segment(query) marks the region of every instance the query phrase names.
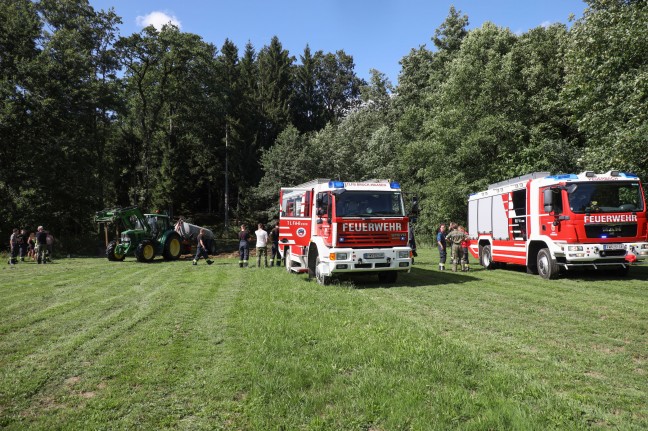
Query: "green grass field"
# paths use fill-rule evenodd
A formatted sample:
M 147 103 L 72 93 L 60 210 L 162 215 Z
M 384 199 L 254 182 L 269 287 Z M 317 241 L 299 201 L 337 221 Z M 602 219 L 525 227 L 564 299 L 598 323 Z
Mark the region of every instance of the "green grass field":
M 581 273 L 550 282 L 514 269 L 487 271 L 475 268 L 469 273 L 437 272 L 435 251 L 423 250 L 414 269 L 389 288 L 369 278 L 324 287 L 278 268 L 239 268 L 234 259 L 216 259 L 216 264 L 192 266 L 189 261 L 140 264 L 129 258 L 121 264 L 101 259 L 62 259 L 45 266 L 28 263 L 0 268 L 0 429 L 240 429 L 244 430 L 303 429 L 353 430 L 500 429 L 648 429 L 648 267 L 635 267 L 625 279 Z

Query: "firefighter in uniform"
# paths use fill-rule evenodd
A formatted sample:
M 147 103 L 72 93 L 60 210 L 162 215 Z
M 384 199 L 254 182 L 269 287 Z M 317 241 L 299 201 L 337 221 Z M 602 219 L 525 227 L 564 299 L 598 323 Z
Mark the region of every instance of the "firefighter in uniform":
M 270 265 L 272 268 L 275 264 L 280 267 L 280 262 L 277 262 L 277 259 L 280 259 L 279 254 L 279 229 L 278 224 L 273 227 L 270 233 L 271 247 L 271 258 Z
M 466 271 L 467 265 L 463 259 L 463 253 L 462 242 L 467 239 L 467 235 L 456 227 L 446 236 L 446 240 L 450 242 L 452 246 L 452 257 L 453 272 L 457 272 L 457 264 L 460 260 L 462 264 L 462 271 Z

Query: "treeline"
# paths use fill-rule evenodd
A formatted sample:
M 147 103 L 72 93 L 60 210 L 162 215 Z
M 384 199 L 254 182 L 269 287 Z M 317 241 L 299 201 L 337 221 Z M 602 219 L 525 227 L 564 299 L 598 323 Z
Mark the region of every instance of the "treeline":
M 646 35 L 648 5 L 645 1 L 589 0 L 586 12 L 568 28 L 563 24 L 539 27 L 520 35 L 490 23 L 468 31 L 469 18 L 452 7 L 446 20 L 432 33 L 433 48 L 422 45 L 404 56 L 397 87 L 375 70 L 368 83 L 356 76 L 352 57 L 341 50 L 332 54 L 306 48 L 297 58 L 284 49 L 276 36 L 260 50 L 248 43 L 241 52 L 229 39 L 219 48 L 169 25 L 160 31 L 150 27 L 128 37 L 117 34 L 120 18 L 111 11 L 96 11 L 82 0 L 6 0 L 0 4 L 0 88 L 3 104 L 0 113 L 0 236 L 8 238 L 10 227 L 45 224 L 72 246 L 74 238 L 85 238 L 94 231 L 93 212 L 107 206 L 137 204 L 146 209 L 163 209 L 178 215 L 212 214 L 213 225 L 224 220 L 225 166 L 227 158 L 230 220 L 273 220 L 279 187 L 293 185 L 319 176 L 355 180 L 386 177 L 399 180 L 405 189 L 418 195 L 421 202 L 420 233 L 431 232 L 440 220 L 465 220 L 467 196 L 493 182 L 534 171 L 570 172 L 617 169 L 648 175 L 648 39 Z

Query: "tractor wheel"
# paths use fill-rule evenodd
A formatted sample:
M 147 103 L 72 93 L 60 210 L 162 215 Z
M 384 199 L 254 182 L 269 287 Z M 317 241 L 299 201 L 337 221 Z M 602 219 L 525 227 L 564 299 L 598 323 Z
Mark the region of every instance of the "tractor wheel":
M 125 255 L 116 252 L 116 248 L 119 242 L 115 241 L 111 241 L 108 245 L 106 251 L 106 255 L 109 261 L 122 261 L 125 259 Z
M 155 254 L 155 248 L 151 240 L 143 240 L 138 246 L 135 251 L 135 255 L 138 261 L 147 263 L 153 261 Z
M 177 260 L 181 253 L 181 242 L 179 234 L 174 231 L 167 236 L 166 241 L 164 245 L 163 252 L 163 256 L 165 260 Z

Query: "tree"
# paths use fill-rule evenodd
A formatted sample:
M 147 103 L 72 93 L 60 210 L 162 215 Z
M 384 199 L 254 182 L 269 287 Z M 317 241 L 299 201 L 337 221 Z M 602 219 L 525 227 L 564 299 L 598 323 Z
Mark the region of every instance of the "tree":
M 563 100 L 573 113 L 574 120 L 587 143 L 581 162 L 582 167 L 592 170 L 606 171 L 612 169 L 632 170 L 644 177 L 648 174 L 648 112 L 645 94 L 648 88 L 648 40 L 645 36 L 646 23 L 648 19 L 648 4 L 644 1 L 588 0 L 590 6 L 572 28 L 566 55 L 566 78 Z
M 278 38 L 274 36 L 269 45 L 264 47 L 258 54 L 258 103 L 260 104 L 263 121 L 261 131 L 261 148 L 269 148 L 276 138 L 280 131 L 288 125 L 291 117 L 289 107 L 292 83 L 291 68 L 294 58 L 289 55 L 288 51 L 284 50 Z
M 174 205 L 189 205 L 187 189 L 190 183 L 201 185 L 200 176 L 193 181 L 188 177 L 193 159 L 187 155 L 198 155 L 198 162 L 210 173 L 210 157 L 204 157 L 214 144 L 213 133 L 213 123 L 207 113 L 216 114 L 220 100 L 213 88 L 214 60 L 216 50 L 212 45 L 204 43 L 198 35 L 180 32 L 175 26 L 165 25 L 159 33 L 153 26 L 145 28 L 142 32 L 119 40 L 117 47 L 126 68 L 128 111 L 121 121 L 136 147 L 131 153 L 134 174 L 130 178 L 130 189 L 131 203 L 147 207 L 151 205 L 173 211 Z

